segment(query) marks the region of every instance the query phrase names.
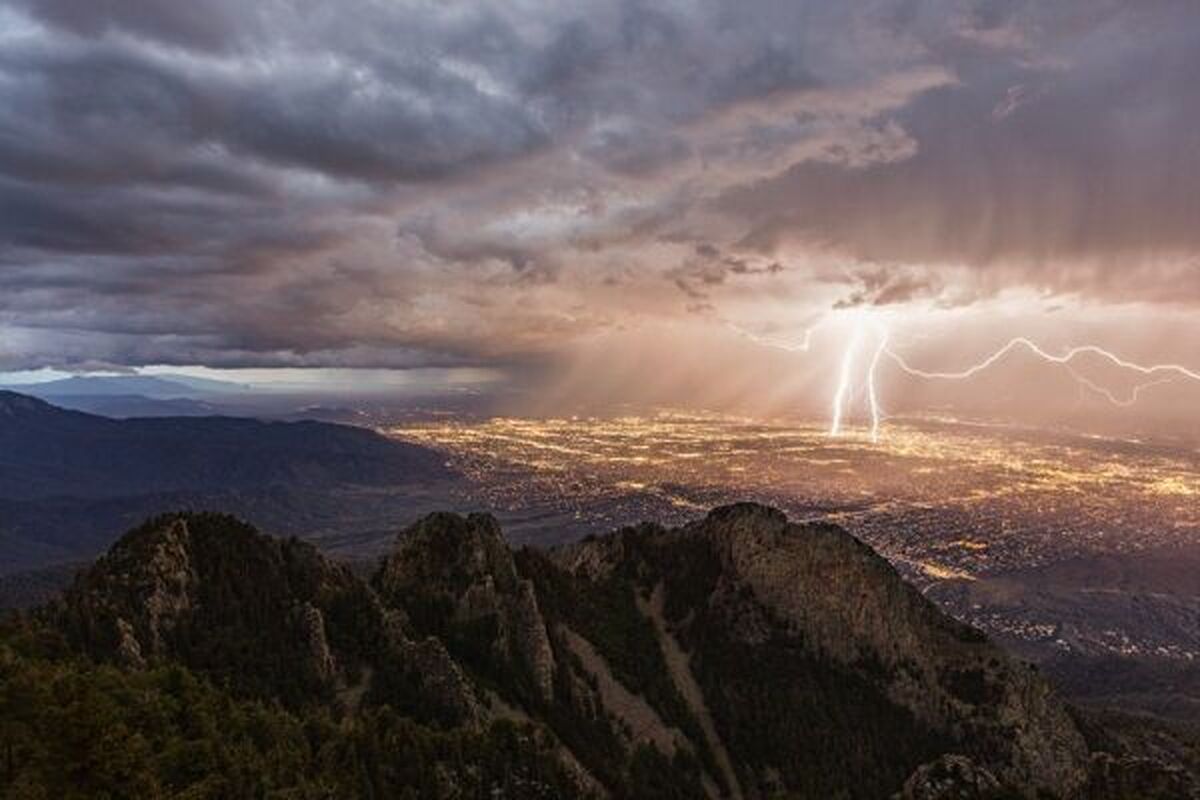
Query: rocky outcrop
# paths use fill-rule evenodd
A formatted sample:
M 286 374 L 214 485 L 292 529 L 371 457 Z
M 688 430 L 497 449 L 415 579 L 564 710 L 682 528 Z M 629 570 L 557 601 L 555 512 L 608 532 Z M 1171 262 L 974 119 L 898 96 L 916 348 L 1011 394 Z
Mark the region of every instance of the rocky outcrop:
M 929 764 L 922 765 L 905 783 L 902 791 L 896 796 L 896 800 L 997 800 L 1000 796 L 1001 784 L 991 773 L 975 764 L 971 759 L 960 755 L 946 755 Z
M 368 584 L 300 541 L 271 539 L 226 516 L 187 513 L 159 518 L 128 534 L 47 613 L 77 647 L 91 656 L 135 668 L 178 662 L 240 693 L 293 705 L 324 704 L 339 714 L 407 718 L 435 728 L 480 734 L 517 720 L 579 778 L 580 796 L 762 798 L 780 796 L 940 800 L 1023 796 L 1053 798 L 1194 797 L 1195 779 L 1184 768 L 1104 745 L 1089 750 L 1079 726 L 1035 671 L 990 644 L 980 633 L 941 614 L 870 549 L 833 525 L 795 524 L 773 509 L 744 503 L 715 510 L 704 519 L 673 530 L 647 523 L 552 552 L 509 550 L 493 517 L 432 514 L 405 529 Z
M 307 645 L 308 660 L 317 676 L 324 681 L 332 680 L 335 676 L 337 667 L 335 659 L 330 649 L 326 633 L 324 618 L 319 608 L 306 601 L 297 608 L 294 623 Z
M 565 548 L 554 559 L 577 580 L 604 584 L 628 575 L 643 597 L 655 587 L 664 594 L 666 635 L 683 644 L 713 708 L 717 739 L 727 744 L 749 797 L 787 787 L 809 769 L 786 750 L 819 746 L 854 755 L 862 748 L 856 725 L 887 725 L 899 740 L 887 755 L 903 776 L 943 748 L 957 748 L 1003 784 L 1029 795 L 1073 796 L 1087 779 L 1087 746 L 1064 707 L 1034 670 L 1004 653 L 976 631 L 945 616 L 903 580 L 883 558 L 835 525 L 790 523 L 782 513 L 753 503 L 716 508 L 704 520 L 670 531 L 648 524 Z M 794 731 L 808 722 L 798 708 L 775 747 L 760 748 L 744 731 L 765 714 L 790 720 L 789 697 L 809 703 L 811 687 L 832 681 L 847 696 L 827 698 L 835 707 L 808 706 L 843 729 L 834 737 L 796 735 Z M 839 705 L 857 697 L 855 708 Z M 778 668 L 761 667 L 778 660 Z
M 552 700 L 555 662 L 546 627 L 532 583 L 518 575 L 511 550 L 505 542 L 494 517 L 475 513 L 466 517 L 441 513 L 427 516 L 400 534 L 394 552 L 385 560 L 372 583 L 385 602 L 405 610 L 417 631 L 449 639 L 464 658 L 481 662 L 476 667 L 486 670 L 489 662 L 504 662 L 527 672 L 540 700 L 548 703 Z
M 190 558 L 191 532 L 186 517 L 164 519 L 161 524 L 145 526 L 121 539 L 94 567 L 79 578 L 64 599 L 75 633 L 92 652 L 117 651 L 122 662 L 137 665 L 164 652 L 167 641 L 193 606 L 197 577 Z
M 780 512 L 749 503 L 714 510 L 704 521 L 685 528 L 679 535 L 704 538 L 716 551 L 726 580 L 749 591 L 775 618 L 799 634 L 820 653 L 847 665 L 868 662 L 878 668 L 887 694 L 922 720 L 987 754 L 989 764 L 1000 778 L 1014 785 L 1038 787 L 1067 795 L 1083 783 L 1086 775 L 1086 744 L 1062 704 L 1053 697 L 1049 686 L 1028 665 L 1011 658 L 972 629 L 947 617 L 902 579 L 885 559 L 839 528 L 825 524 L 792 525 Z
M 476 689 L 467 673 L 450 655 L 440 640 L 431 637 L 418 641 L 403 640 L 395 649 L 395 656 L 403 667 L 407 679 L 420 694 L 432 712 L 428 715 L 455 725 L 475 727 L 487 719 L 487 714 L 478 699 Z

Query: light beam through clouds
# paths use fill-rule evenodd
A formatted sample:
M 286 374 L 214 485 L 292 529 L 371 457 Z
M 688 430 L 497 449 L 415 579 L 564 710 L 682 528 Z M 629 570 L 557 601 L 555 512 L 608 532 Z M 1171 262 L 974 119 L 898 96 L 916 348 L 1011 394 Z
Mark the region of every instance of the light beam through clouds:
M 0 384 L 31 370 L 308 370 L 314 384 L 357 387 L 352 371 L 488 370 L 529 409 L 554 398 L 611 412 L 637 402 L 837 417 L 837 430 L 859 415 L 878 437 L 887 412 L 973 394 L 992 357 L 952 373 L 931 368 L 1012 353 L 1053 366 L 1067 390 L 1104 403 L 1101 423 L 1200 438 L 1195 397 L 1200 299 L 1200 139 L 1200 17 L 1193 2 L 796 0 L 551 3 L 341 1 L 336 8 L 303 0 L 205 3 L 205 14 L 180 13 L 178 0 L 0 0 Z M 982 402 L 1004 417 L 1050 415 L 1017 380 Z M 905 323 L 946 309 L 957 327 L 917 353 Z M 786 357 L 731 343 L 727 328 L 782 353 L 807 354 L 806 369 L 780 376 Z M 836 409 L 831 405 L 856 308 L 864 325 Z M 1045 349 L 1048 342 L 1107 344 L 1113 351 Z M 1109 420 L 1108 406 L 1135 410 Z

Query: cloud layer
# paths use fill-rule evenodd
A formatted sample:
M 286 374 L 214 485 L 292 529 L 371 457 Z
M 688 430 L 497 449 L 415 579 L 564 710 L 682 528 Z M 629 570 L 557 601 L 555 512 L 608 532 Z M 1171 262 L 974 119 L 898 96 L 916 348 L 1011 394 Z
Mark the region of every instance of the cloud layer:
M 1025 2 L 1021 0 L 694 2 L 471 3 L 284 0 L 233 2 L 0 0 L 0 369 L 140 365 L 404 367 L 538 363 L 580 342 L 670 320 L 754 326 L 760 333 L 846 308 L 961 308 L 1020 291 L 1058 302 L 1193 309 L 1200 303 L 1200 40 L 1200 13 L 1186 0 Z

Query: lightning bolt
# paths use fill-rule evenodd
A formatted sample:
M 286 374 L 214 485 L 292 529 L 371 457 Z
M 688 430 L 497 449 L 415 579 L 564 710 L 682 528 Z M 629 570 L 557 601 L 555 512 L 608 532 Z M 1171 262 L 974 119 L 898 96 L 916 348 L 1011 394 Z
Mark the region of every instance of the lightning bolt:
M 868 398 L 871 415 L 871 441 L 878 444 L 881 421 L 881 412 L 876 385 L 876 372 L 883 355 L 888 349 L 889 333 L 887 329 L 880 324 L 878 334 L 878 343 L 868 370 Z
M 839 378 L 832 404 L 832 416 L 829 436 L 840 436 L 842 432 L 844 411 L 851 388 L 851 375 L 855 358 L 864 336 L 864 331 L 867 326 L 865 322 L 859 322 L 851 339 L 843 353 L 839 374 Z M 878 443 L 882 418 L 882 414 L 876 377 L 879 365 L 887 349 L 889 338 L 888 329 L 876 321 L 872 324 L 876 338 L 876 344 L 866 372 L 866 382 L 867 400 L 871 421 L 870 436 L 873 443 Z
M 1146 366 L 1126 360 L 1099 346 L 1087 345 L 1070 348 L 1065 354 L 1056 356 L 1046 351 L 1026 337 L 1015 337 L 985 359 L 959 372 L 938 372 L 921 370 L 910 366 L 902 356 L 889 349 L 888 354 L 903 370 L 915 376 L 930 379 L 964 379 L 974 376 L 991 366 L 1017 347 L 1024 346 L 1040 358 L 1053 363 L 1067 365 L 1080 355 L 1091 354 L 1099 356 L 1119 367 L 1147 375 L 1171 373 L 1200 382 L 1200 373 L 1178 364 L 1158 364 Z
M 1023 347 L 1047 362 L 1062 365 L 1079 384 L 1103 397 L 1113 404 L 1122 407 L 1128 407 L 1135 404 L 1145 389 L 1168 382 L 1179 377 L 1200 382 L 1200 373 L 1179 364 L 1169 363 L 1145 365 L 1130 361 L 1096 345 L 1084 345 L 1071 348 L 1061 355 L 1053 355 L 1026 337 L 1015 337 L 986 358 L 962 370 L 955 372 L 928 371 L 913 367 L 899 354 L 888 348 L 885 353 L 905 372 L 916 377 L 937 380 L 961 380 L 968 379 L 986 370 L 1014 350 Z M 1145 376 L 1163 376 L 1134 386 L 1128 398 L 1120 398 L 1113 391 L 1086 378 L 1072 366 L 1072 362 L 1081 355 L 1095 355 L 1120 368 L 1132 371 Z
M 871 422 L 870 435 L 872 442 L 878 442 L 883 419 L 877 376 L 880 365 L 885 356 L 907 374 L 926 380 L 967 380 L 983 372 L 1015 350 L 1023 348 L 1046 362 L 1063 366 L 1081 387 L 1093 392 L 1116 406 L 1126 408 L 1134 405 L 1146 389 L 1182 378 L 1200 383 L 1200 372 L 1177 363 L 1144 364 L 1128 360 L 1102 347 L 1090 344 L 1073 347 L 1060 354 L 1049 352 L 1027 337 L 1015 337 L 981 360 L 959 371 L 936 371 L 916 368 L 890 346 L 889 330 L 879 320 L 864 320 L 858 322 L 842 353 L 831 409 L 830 436 L 842 436 L 847 406 L 852 394 L 854 366 L 868 325 L 875 329 L 875 348 L 866 371 L 866 393 Z M 1122 397 L 1112 390 L 1086 377 L 1075 368 L 1072 362 L 1084 355 L 1096 356 L 1115 366 L 1153 379 L 1135 385 L 1127 397 Z M 731 323 L 726 324 L 738 334 L 761 345 L 789 352 L 809 352 L 812 341 L 812 333 L 821 323 L 809 328 L 800 342 L 790 342 L 756 335 Z
M 1169 377 L 1135 385 L 1132 389 L 1129 396 L 1125 398 L 1118 397 L 1115 392 L 1092 381 L 1079 373 L 1069 365 L 1065 365 L 1069 372 L 1079 385 L 1099 395 L 1118 407 L 1127 408 L 1136 404 L 1143 390 L 1170 382 L 1174 379 Z
M 850 390 L 852 369 L 855 355 L 862 337 L 862 329 L 861 325 L 855 328 L 855 332 L 843 353 L 839 373 L 839 377 L 833 400 L 831 423 L 829 436 L 839 436 L 841 432 L 843 411 L 847 396 Z

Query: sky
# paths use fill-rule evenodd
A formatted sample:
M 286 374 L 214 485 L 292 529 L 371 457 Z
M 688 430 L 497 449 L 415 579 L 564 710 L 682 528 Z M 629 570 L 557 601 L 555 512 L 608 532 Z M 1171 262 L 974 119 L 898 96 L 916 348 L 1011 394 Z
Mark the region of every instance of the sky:
M 166 369 L 311 370 L 313 375 L 389 370 L 483 370 L 536 386 L 546 404 L 579 397 L 723 403 L 754 398 L 763 408 L 826 407 L 856 331 L 862 339 L 850 369 L 861 396 L 870 356 L 885 331 L 889 348 L 926 370 L 961 370 L 1021 334 L 1054 352 L 1091 342 L 1139 363 L 1200 364 L 1200 10 L 1192 0 L 976 0 L 794 0 L 731 2 L 421 2 L 281 0 L 0 0 L 0 372 Z M 914 380 L 889 361 L 887 403 L 937 408 L 959 387 Z M 1195 390 L 1183 377 L 1139 395 L 1140 413 L 1182 418 Z M 1025 365 L 1004 387 L 1018 413 L 1047 387 L 1041 365 Z M 1127 401 L 1139 377 L 1085 357 L 1075 365 Z M 1070 374 L 1052 389 L 1067 409 L 1090 391 Z

